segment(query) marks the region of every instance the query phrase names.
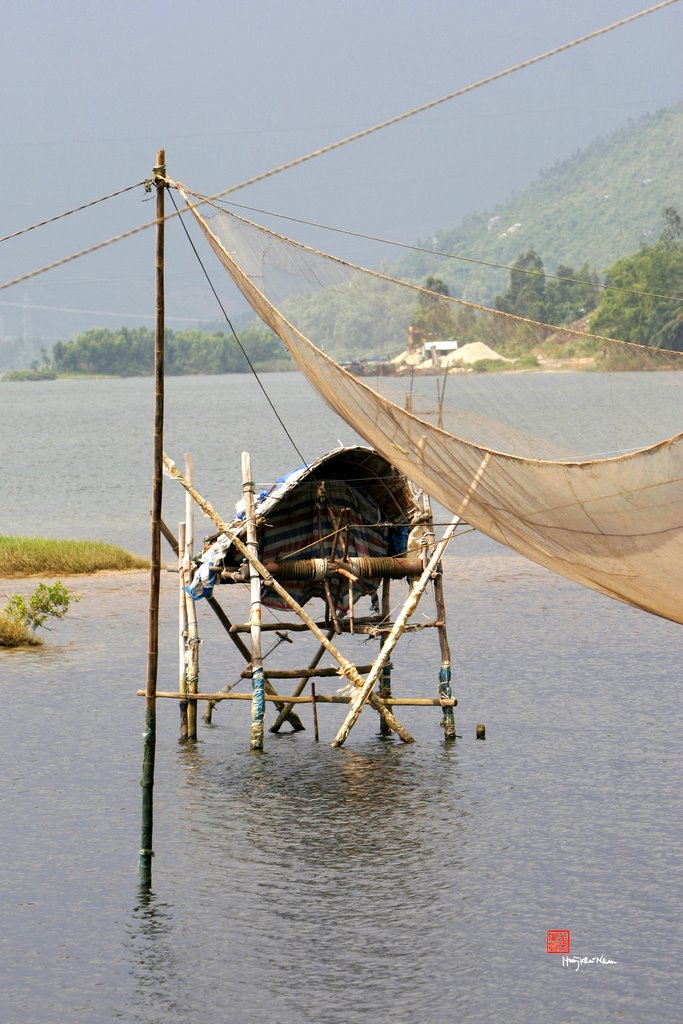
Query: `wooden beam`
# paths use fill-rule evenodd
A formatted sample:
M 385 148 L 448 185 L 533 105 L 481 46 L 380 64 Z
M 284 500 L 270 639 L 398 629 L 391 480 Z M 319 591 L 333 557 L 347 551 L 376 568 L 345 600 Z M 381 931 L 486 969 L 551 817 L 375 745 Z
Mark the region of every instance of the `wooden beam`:
M 339 669 L 334 667 L 297 669 L 266 670 L 265 675 L 270 679 L 303 679 L 306 681 L 312 678 L 321 678 L 340 677 Z M 367 673 L 372 667 L 372 665 L 357 665 L 356 668 L 359 673 Z M 251 670 L 247 669 L 240 672 L 240 677 L 244 679 L 251 679 Z
M 438 698 L 378 698 L 376 700 L 384 706 L 423 706 L 427 707 L 444 706 L 457 706 L 457 701 L 454 697 L 443 701 Z M 219 701 L 230 700 L 251 701 L 252 697 L 250 693 L 204 693 L 188 694 L 186 699 L 194 701 L 204 700 Z M 299 695 L 265 694 L 264 698 L 265 702 L 273 702 L 282 701 L 295 704 L 308 704 L 313 703 L 312 695 Z M 340 694 L 325 695 L 316 693 L 315 703 L 344 704 L 350 704 L 353 700 L 352 696 Z M 178 700 L 182 696 L 179 692 L 163 691 L 157 691 L 157 698 Z M 136 695 L 145 696 L 145 690 L 139 690 Z
M 374 618 L 369 625 L 366 620 L 361 620 L 360 626 L 357 618 L 354 623 L 354 633 L 366 634 L 372 636 L 378 636 L 382 634 L 392 632 L 393 622 L 385 623 L 379 618 Z M 286 630 L 294 632 L 303 632 L 311 628 L 304 623 L 279 622 L 262 622 L 261 627 L 262 631 L 279 631 Z M 439 619 L 422 623 L 408 623 L 403 632 L 416 632 L 429 628 L 437 628 L 444 624 Z M 249 623 L 233 624 L 230 628 L 231 634 L 250 633 Z M 326 628 L 327 623 L 318 621 L 314 625 L 320 629 Z M 347 629 L 342 622 L 342 632 L 351 632 Z

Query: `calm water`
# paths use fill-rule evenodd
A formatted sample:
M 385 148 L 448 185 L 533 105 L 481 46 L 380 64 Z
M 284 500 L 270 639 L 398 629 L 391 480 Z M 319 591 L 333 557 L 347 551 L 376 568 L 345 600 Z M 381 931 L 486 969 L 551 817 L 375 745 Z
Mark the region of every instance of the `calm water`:
M 678 1021 L 681 989 L 680 629 L 563 581 L 470 533 L 456 542 L 447 561 L 447 600 L 456 674 L 458 742 L 444 746 L 435 709 L 402 709 L 400 716 L 418 741 L 408 747 L 378 738 L 374 715 L 366 710 L 343 751 L 329 748 L 345 709 L 320 708 L 321 743 L 314 743 L 309 708 L 302 707 L 307 732 L 267 737 L 263 755 L 248 753 L 249 704 L 222 704 L 194 747 L 177 744 L 177 706 L 160 701 L 155 808 L 154 892 L 144 899 L 137 886 L 143 705 L 134 692 L 145 684 L 147 594 L 145 573 L 71 581 L 82 598 L 39 651 L 0 654 L 0 685 L 5 698 L 2 753 L 3 913 L 0 965 L 3 1023 L 245 1021 L 438 1024 L 454 1021 Z M 148 546 L 150 382 L 134 380 L 0 386 L 3 486 L 0 492 L 0 532 L 104 538 L 144 553 Z M 272 424 L 249 379 L 236 377 L 169 381 L 167 449 L 176 460 L 193 451 L 197 484 L 222 511 L 238 498 L 239 450 L 249 447 L 258 479 L 269 480 L 300 460 Z M 294 376 L 264 378 L 304 457 L 356 439 Z M 434 638 L 423 633 L 397 649 L 396 692 L 432 695 L 440 660 Z M 203 687 L 233 681 L 241 667 L 207 614 L 201 618 Z M 176 686 L 175 576 L 163 574 L 161 688 Z M 619 961 L 570 969 L 545 952 L 546 929 L 569 928 L 573 954 Z M 183 498 L 167 485 L 165 515 L 171 525 L 183 516 Z M 219 593 L 228 613 L 241 618 L 237 595 L 225 588 Z M 486 742 L 474 739 L 479 720 L 487 725 Z M 0 581 L 0 593 L 22 588 L 14 581 Z

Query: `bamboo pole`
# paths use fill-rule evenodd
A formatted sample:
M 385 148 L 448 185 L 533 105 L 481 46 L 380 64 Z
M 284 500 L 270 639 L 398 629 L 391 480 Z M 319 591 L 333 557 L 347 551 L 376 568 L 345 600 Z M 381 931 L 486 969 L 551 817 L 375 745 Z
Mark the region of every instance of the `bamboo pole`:
M 194 503 L 186 491 L 185 500 L 186 545 L 187 552 L 190 559 L 192 559 L 194 547 Z M 192 483 L 193 477 L 193 465 L 191 453 L 185 453 L 184 457 L 185 475 L 189 482 Z
M 247 664 L 251 664 L 251 654 L 239 636 L 232 631 L 232 623 L 213 594 L 208 600 L 209 605 L 238 649 L 242 654 Z M 291 708 L 287 711 L 284 704 L 276 703 L 276 707 L 279 712 L 285 711 L 284 718 L 288 720 L 294 731 L 304 731 L 305 728 L 299 717 Z M 274 694 L 276 692 L 265 676 L 265 687 L 266 693 Z M 211 705 L 208 703 L 205 715 L 205 721 L 210 724 L 211 718 L 210 711 Z M 264 624 L 260 626 L 263 633 Z
M 317 699 L 315 683 L 311 682 L 311 693 L 312 713 L 314 728 L 314 738 L 317 743 L 319 740 L 319 730 L 317 708 Z
M 185 602 L 185 618 L 186 626 L 185 635 L 186 685 L 185 689 L 187 693 L 196 692 L 198 688 L 199 668 L 199 641 L 196 604 L 184 588 L 191 582 L 191 564 L 186 539 L 185 544 L 181 549 L 182 555 L 180 572 L 182 596 Z M 195 702 L 190 702 L 187 711 L 187 740 L 197 740 L 197 706 Z
M 250 617 L 252 650 L 251 655 L 252 698 L 252 719 L 250 743 L 250 750 L 263 750 L 264 741 L 265 692 L 261 640 L 261 578 L 253 561 L 258 558 L 258 548 L 255 515 L 255 487 L 252 474 L 249 452 L 242 452 L 242 475 L 245 506 L 247 547 L 251 555 L 250 562 Z
M 179 704 L 180 718 L 180 741 L 186 741 L 188 737 L 188 712 L 187 689 L 187 613 L 186 594 L 184 589 L 185 577 L 183 566 L 183 555 L 186 539 L 186 523 L 180 522 L 178 528 L 178 543 L 179 595 L 178 620 L 179 634 L 178 638 L 179 646 L 179 691 L 184 695 Z
M 183 591 L 186 603 L 187 631 L 187 692 L 194 692 L 198 691 L 199 669 L 199 647 L 200 643 L 198 631 L 197 610 L 195 602 L 187 592 Z M 191 581 L 191 563 L 194 541 L 194 512 L 193 503 L 186 493 L 185 511 L 186 521 L 185 542 L 183 553 L 183 568 L 184 584 L 188 586 Z M 197 740 L 197 702 L 191 701 L 188 706 L 188 740 Z M 192 458 L 187 452 L 184 457 L 185 461 L 185 474 L 188 480 L 192 481 Z
M 441 623 L 438 630 L 441 658 L 438 692 L 443 699 L 452 697 L 451 678 L 451 654 L 446 625 L 446 613 L 443 582 L 443 568 L 441 562 L 436 568 L 433 580 L 433 584 L 437 618 Z M 444 731 L 444 736 L 447 741 L 454 741 L 456 737 L 455 717 L 452 706 L 448 706 L 444 704 L 441 724 Z M 426 538 L 432 544 L 435 539 L 433 521 L 433 516 L 430 498 L 425 492 L 423 496 L 423 505 L 427 518 Z
M 283 680 L 290 679 L 303 679 L 304 683 L 313 678 L 322 678 L 339 677 L 339 669 L 332 667 L 319 668 L 267 670 L 266 674 L 269 679 L 278 679 Z M 373 666 L 369 664 L 367 665 L 356 665 L 356 670 L 361 674 L 368 672 Z M 252 675 L 251 669 L 245 669 L 240 674 L 241 679 L 250 679 Z
M 248 548 L 220 517 L 211 504 L 198 493 L 187 481 L 172 461 L 165 454 L 164 464 L 169 474 L 180 482 L 189 492 L 202 510 L 231 541 L 238 551 L 247 558 L 270 588 L 274 590 L 302 620 L 340 665 L 343 674 L 356 687 L 361 688 L 365 683 L 352 663 L 335 647 L 309 615 L 276 580 L 272 578 L 261 562 L 250 552 Z M 413 743 L 413 738 L 405 727 L 382 705 L 377 696 L 372 693 L 365 699 L 385 717 L 391 729 L 406 743 Z
M 402 698 L 392 697 L 385 699 L 377 698 L 382 705 L 393 706 L 437 707 L 442 705 L 442 701 L 438 698 Z M 188 700 L 195 701 L 203 700 L 222 701 L 226 700 L 251 701 L 253 696 L 249 693 L 224 692 L 220 693 L 199 693 L 188 695 Z M 282 701 L 298 704 L 307 704 L 314 703 L 311 695 L 296 695 L 265 694 L 264 701 L 275 703 Z M 322 694 L 316 693 L 315 703 L 350 704 L 354 698 L 350 695 L 338 694 Z M 157 699 L 179 699 L 182 694 L 174 691 L 157 691 Z M 452 698 L 446 703 L 451 706 L 457 706 L 457 699 Z M 136 695 L 145 696 L 145 690 L 139 690 Z
M 139 856 L 139 875 L 142 886 L 149 889 L 152 881 L 153 835 L 153 798 L 156 732 L 156 698 L 158 663 L 159 607 L 161 542 L 160 526 L 162 501 L 164 389 L 164 227 L 165 151 L 161 149 L 157 154 L 154 176 L 156 188 L 156 222 L 155 269 L 156 293 L 154 366 L 153 474 L 151 520 L 150 585 L 149 598 L 144 747 L 141 781 L 142 794 L 141 837 Z
M 379 618 L 375 617 L 369 619 L 365 618 L 361 621 L 356 619 L 354 629 L 355 634 L 365 634 L 376 637 L 384 633 L 389 633 L 393 627 L 393 623 L 383 624 Z M 261 626 L 262 632 L 269 631 L 280 631 L 285 630 L 295 632 L 304 632 L 310 628 L 307 624 L 282 621 L 262 622 Z M 422 623 L 407 623 L 404 632 L 418 632 L 425 629 L 438 627 L 442 623 L 438 620 L 432 620 Z M 250 633 L 250 623 L 238 623 L 230 627 L 231 634 Z M 313 624 L 320 630 L 327 628 L 327 623 L 323 621 L 318 621 Z M 267 577 L 267 570 L 264 568 Z
M 373 688 L 379 677 L 385 663 L 405 629 L 408 620 L 415 610 L 438 564 L 460 521 L 459 515 L 455 515 L 451 521 L 422 574 L 412 590 L 383 645 L 375 662 L 363 685 L 353 697 L 351 708 L 332 744 L 333 748 L 343 745 L 355 723 L 364 705 L 371 697 Z
M 388 622 L 390 618 L 391 604 L 391 578 L 385 577 L 382 582 L 382 595 L 381 614 L 383 622 Z M 378 689 L 380 697 L 385 699 L 391 697 L 392 693 L 391 684 L 391 664 L 389 660 L 383 666 Z M 382 719 L 380 723 L 380 731 L 381 735 L 387 735 L 385 725 Z

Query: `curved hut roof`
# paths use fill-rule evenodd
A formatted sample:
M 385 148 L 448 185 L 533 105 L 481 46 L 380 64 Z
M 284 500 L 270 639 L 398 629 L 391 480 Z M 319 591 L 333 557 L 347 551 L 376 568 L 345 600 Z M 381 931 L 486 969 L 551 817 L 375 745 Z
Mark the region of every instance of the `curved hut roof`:
M 405 476 L 377 451 L 361 446 L 334 449 L 311 464 L 291 471 L 256 497 L 256 509 L 259 556 L 263 562 L 282 562 L 288 559 L 379 557 L 405 552 L 409 529 L 423 514 L 412 486 Z M 201 567 L 227 573 L 240 567 L 243 559 L 226 535 L 218 534 L 208 539 L 206 548 L 198 559 Z M 322 586 L 312 581 L 287 586 L 301 604 L 314 596 L 325 597 Z M 353 585 L 355 597 L 376 591 L 378 580 L 366 580 Z M 239 535 L 246 531 L 242 500 L 236 507 L 238 515 L 229 526 Z M 263 602 L 274 607 L 282 607 L 274 594 L 266 590 Z

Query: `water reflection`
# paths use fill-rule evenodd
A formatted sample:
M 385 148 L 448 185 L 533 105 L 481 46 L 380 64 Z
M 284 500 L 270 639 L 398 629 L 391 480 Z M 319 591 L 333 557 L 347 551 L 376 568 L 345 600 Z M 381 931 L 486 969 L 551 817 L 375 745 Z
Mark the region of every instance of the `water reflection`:
M 132 1019 L 147 1023 L 179 1018 L 185 1006 L 181 995 L 186 993 L 187 979 L 183 964 L 177 956 L 172 938 L 175 909 L 150 890 L 140 885 L 137 901 L 133 908 L 128 934 L 129 959 L 135 982 L 135 992 L 132 1006 L 126 1008 L 126 1020 L 132 1009 L 134 1015 Z

